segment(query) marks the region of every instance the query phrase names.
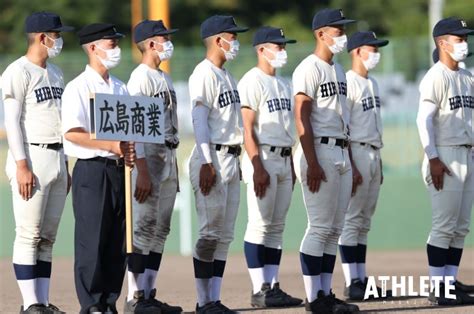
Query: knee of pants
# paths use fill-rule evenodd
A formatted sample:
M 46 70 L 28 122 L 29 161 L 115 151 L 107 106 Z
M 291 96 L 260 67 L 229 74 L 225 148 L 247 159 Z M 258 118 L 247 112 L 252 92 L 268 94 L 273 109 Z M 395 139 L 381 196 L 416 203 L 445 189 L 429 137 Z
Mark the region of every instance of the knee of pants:
M 14 242 L 13 259 L 13 263 L 31 265 L 35 264 L 38 257 L 38 245 L 40 241 L 39 234 L 33 237 L 23 234 L 17 234 Z
M 225 242 L 218 242 L 214 256 L 214 259 L 219 260 L 227 260 L 228 253 L 230 245 L 230 241 L 229 243 Z
M 330 241 L 332 242 L 327 242 L 324 247 L 324 254 L 335 255 L 337 255 L 337 242 L 336 242 Z
M 214 254 L 216 250 L 218 242 L 218 240 L 216 239 L 202 239 L 202 238 L 197 240 L 195 247 L 194 253 L 194 257 L 202 261 L 208 262 L 212 262 L 214 259 Z
M 49 239 L 41 238 L 38 244 L 38 252 L 37 252 L 39 260 L 49 262 L 52 260 L 52 255 L 53 245 L 55 241 L 55 239 Z
M 285 225 L 284 221 L 279 223 L 275 223 L 270 226 L 265 239 L 265 246 L 273 248 L 281 248 L 281 247 L 283 240 L 283 234 Z
M 428 240 L 428 244 L 442 248 L 447 249 L 449 248 L 450 244 L 453 239 L 453 233 L 450 233 L 432 229 L 429 236 Z
M 455 231 L 454 236 L 451 242 L 450 247 L 461 248 L 465 247 L 464 246 L 465 237 L 468 235 L 469 231 L 469 227 L 466 226 L 466 227 L 459 228 Z

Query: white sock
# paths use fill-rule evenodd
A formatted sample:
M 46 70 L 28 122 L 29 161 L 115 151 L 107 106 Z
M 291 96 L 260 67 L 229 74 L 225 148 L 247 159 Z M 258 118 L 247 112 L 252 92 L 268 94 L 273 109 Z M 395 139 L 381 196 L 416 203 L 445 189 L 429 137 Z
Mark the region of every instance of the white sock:
M 458 268 L 460 267 L 453 265 L 446 265 L 445 268 L 444 276 L 452 276 L 454 279 L 448 283 L 452 284 L 457 280 Z
M 145 298 L 147 298 L 147 300 L 150 296 L 150 291 L 155 288 L 155 284 L 158 272 L 152 269 L 150 269 L 146 268 L 144 274 L 144 282 L 143 284 L 145 292 Z
M 253 287 L 253 294 L 254 294 L 260 291 L 263 283 L 266 282 L 265 279 L 265 271 L 263 267 L 261 268 L 250 268 L 248 269 L 252 283 Z
M 332 283 L 332 273 L 321 273 L 321 282 L 322 290 L 324 291 L 325 295 L 329 295 L 331 289 Z
M 342 268 L 344 276 L 346 287 L 349 287 L 351 283 L 352 279 L 360 278 L 358 276 L 358 270 L 357 265 L 359 264 L 353 263 L 342 263 Z
M 211 301 L 219 301 L 220 299 L 221 290 L 222 280 L 224 278 L 213 276 L 211 280 Z
M 211 290 L 212 280 L 211 278 L 207 279 L 195 278 L 196 287 L 197 291 L 198 304 L 200 307 L 212 301 L 211 298 Z
M 39 301 L 36 294 L 36 279 L 31 279 L 29 280 L 17 280 L 19 288 L 21 292 L 23 300 L 23 306 L 25 310 L 31 305 L 37 303 L 39 303 Z
M 364 263 L 357 263 L 357 270 L 358 278 L 363 282 L 365 282 L 366 278 L 366 264 Z
M 278 274 L 279 272 L 279 265 L 267 264 L 265 265 L 264 266 L 264 272 L 265 282 L 266 282 L 270 283 L 272 288 L 274 284 L 279 282 Z
M 319 290 L 322 290 L 321 279 L 320 275 L 314 276 L 309 276 L 303 275 L 305 290 L 306 294 L 309 304 L 317 298 L 317 294 Z
M 432 278 L 430 277 L 439 276 L 444 277 L 445 275 L 445 266 L 441 267 L 439 267 L 429 266 L 429 272 L 430 282 L 433 287 L 434 285 L 434 281 L 430 279 Z
M 144 273 L 135 273 L 128 271 L 128 290 L 127 301 L 131 301 L 134 297 L 134 295 L 135 291 L 144 290 Z
M 41 303 L 45 305 L 49 305 L 49 294 L 50 278 L 41 277 L 36 279 L 36 293 L 38 301 L 38 303 Z

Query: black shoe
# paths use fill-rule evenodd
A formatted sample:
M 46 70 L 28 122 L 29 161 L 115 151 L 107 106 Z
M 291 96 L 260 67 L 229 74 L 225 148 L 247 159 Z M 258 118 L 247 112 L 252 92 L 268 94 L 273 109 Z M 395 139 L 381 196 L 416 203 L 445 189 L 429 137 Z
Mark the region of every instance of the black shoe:
M 304 301 L 301 299 L 293 297 L 285 292 L 280 288 L 279 283 L 274 283 L 272 290 L 271 288 L 273 298 L 279 300 L 275 303 L 279 304 L 276 306 L 283 306 L 281 307 L 290 306 L 295 306 L 299 305 Z
M 22 305 L 20 309 L 20 314 L 24 314 L 22 313 L 29 314 L 39 314 L 48 313 L 48 314 L 52 313 L 44 304 L 38 303 L 37 303 L 30 305 L 26 310 Z
M 345 287 L 343 295 L 348 300 L 355 300 L 359 301 L 364 300 L 364 298 L 366 286 L 360 279 L 356 278 L 357 279 L 352 279 L 349 287 Z
M 215 306 L 222 311 L 222 313 L 232 314 L 236 314 L 239 312 L 232 310 L 223 304 L 222 303 L 220 300 L 214 302 Z
M 48 303 L 50 304 L 46 307 L 50 310 L 50 313 L 57 314 L 66 314 L 66 312 L 60 310 L 58 307 L 51 303 Z
M 134 291 L 134 295 L 133 299 L 127 302 L 127 299 L 125 299 L 124 312 L 128 314 L 135 313 L 141 314 L 142 313 L 149 313 L 160 314 L 161 312 L 160 308 L 154 306 L 144 298 L 144 290 Z
M 156 296 L 156 289 L 152 289 L 150 292 L 150 296 L 148 300 L 147 301 L 152 304 L 152 305 L 161 309 L 161 313 L 166 314 L 177 314 L 182 313 L 183 309 L 179 306 L 172 306 L 166 303 L 160 301 L 155 298 Z
M 317 298 L 310 303 L 309 303 L 307 299 L 305 299 L 305 309 L 307 314 L 320 314 L 333 313 L 333 307 L 326 302 L 326 297 L 323 290 L 319 290 L 317 296 Z
M 359 308 L 357 305 L 353 304 L 347 303 L 335 297 L 335 295 L 331 290 L 329 295 L 326 296 L 326 301 L 329 306 L 332 305 L 333 313 L 357 313 L 359 312 Z
M 253 294 L 251 294 L 251 302 L 250 302 L 252 307 L 260 308 L 264 308 L 269 306 L 266 301 L 266 297 L 269 293 L 271 291 L 270 284 L 268 283 L 263 283 L 261 289 L 257 293 Z
M 199 304 L 196 304 L 196 308 L 195 313 L 198 314 L 220 314 L 224 313 L 219 307 L 218 308 L 214 302 L 210 302 L 206 304 L 200 307 L 199 308 Z
M 450 298 L 446 297 L 445 292 L 445 287 L 444 283 L 441 282 L 439 285 L 439 297 L 436 297 L 435 292 L 434 290 L 430 292 L 428 299 L 431 303 L 435 305 L 450 306 L 462 305 L 463 303 L 462 297 L 464 296 L 468 296 L 468 295 L 456 290 L 451 293 L 455 295 L 455 298 Z M 466 301 L 468 301 L 467 297 L 466 299 L 465 297 Z M 468 304 L 470 303 L 465 303 Z
M 467 293 L 474 293 L 474 285 L 468 285 L 464 284 L 459 281 L 455 281 L 454 285 L 456 290 L 459 291 L 461 291 Z
M 100 314 L 105 312 L 101 304 L 98 304 L 91 306 L 88 310 L 87 312 L 91 314 Z
M 385 294 L 385 296 L 382 296 L 382 288 L 376 286 L 378 297 L 379 299 L 383 299 L 387 298 L 392 297 L 392 290 L 390 289 L 386 289 Z M 364 293 L 367 287 L 368 281 L 368 277 L 365 277 L 364 286 Z M 375 299 L 373 295 L 370 295 L 368 299 L 368 300 L 372 300 Z

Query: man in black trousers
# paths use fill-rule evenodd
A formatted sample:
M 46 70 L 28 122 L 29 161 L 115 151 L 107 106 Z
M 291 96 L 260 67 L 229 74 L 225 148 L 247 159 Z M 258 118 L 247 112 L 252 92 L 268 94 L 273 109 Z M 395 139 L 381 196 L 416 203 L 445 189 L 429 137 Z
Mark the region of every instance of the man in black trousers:
M 63 96 L 62 112 L 65 153 L 69 156 L 78 158 L 73 171 L 73 204 L 75 220 L 75 282 L 76 290 L 81 307 L 81 313 L 117 313 L 115 304 L 121 291 L 126 264 L 126 256 L 124 248 L 125 230 L 125 211 L 124 164 L 133 165 L 135 155 L 133 143 L 95 140 L 90 139 L 90 125 L 89 100 L 91 93 L 102 93 L 118 95 L 128 95 L 125 84 L 109 74 L 109 70 L 120 63 L 120 49 L 117 42 L 124 36 L 117 32 L 113 24 L 96 23 L 84 27 L 78 33 L 80 44 L 88 56 L 89 62 L 84 71 L 66 86 Z

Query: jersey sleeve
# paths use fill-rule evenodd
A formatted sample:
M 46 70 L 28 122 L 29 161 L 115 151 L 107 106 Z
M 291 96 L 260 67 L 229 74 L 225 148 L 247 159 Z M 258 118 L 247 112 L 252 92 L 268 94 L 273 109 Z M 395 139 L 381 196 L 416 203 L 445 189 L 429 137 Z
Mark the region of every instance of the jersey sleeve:
M 15 99 L 22 105 L 23 105 L 27 92 L 29 76 L 23 69 L 16 66 L 10 66 L 3 74 L 1 84 L 2 92 L 3 96 L 3 100 L 11 99 Z
M 295 70 L 292 77 L 293 91 L 293 95 L 298 95 L 296 94 L 302 93 L 306 95 L 312 99 L 316 99 L 317 90 L 320 84 L 319 80 L 319 76 L 316 70 L 312 67 L 308 68 L 306 64 L 300 64 Z
M 146 77 L 142 75 L 134 75 L 133 72 L 127 84 L 127 88 L 128 92 L 131 96 L 152 96 L 151 87 L 150 89 L 150 84 L 146 84 L 148 83 Z
M 207 71 L 199 72 L 196 71 L 190 76 L 188 84 L 189 84 L 190 99 L 193 109 L 197 103 L 201 103 L 211 109 L 212 109 L 213 101 L 216 97 L 217 84 L 213 78 L 213 74 Z
M 444 86 L 444 79 L 442 75 L 437 73 L 432 73 L 428 72 L 422 80 L 419 87 L 420 97 L 420 104 L 425 102 L 429 102 L 433 103 L 438 107 L 440 107 L 440 103 L 442 98 L 442 94 L 445 89 Z
M 349 73 L 346 77 L 347 87 L 347 91 L 346 104 L 349 111 L 351 113 L 355 103 L 355 101 L 357 98 L 357 88 L 355 82 L 355 81 L 352 76 Z
M 246 75 L 239 81 L 238 88 L 239 95 L 240 97 L 241 107 L 247 107 L 257 112 L 260 102 L 261 96 L 261 89 L 259 84 L 255 78 L 248 76 L 250 75 Z

